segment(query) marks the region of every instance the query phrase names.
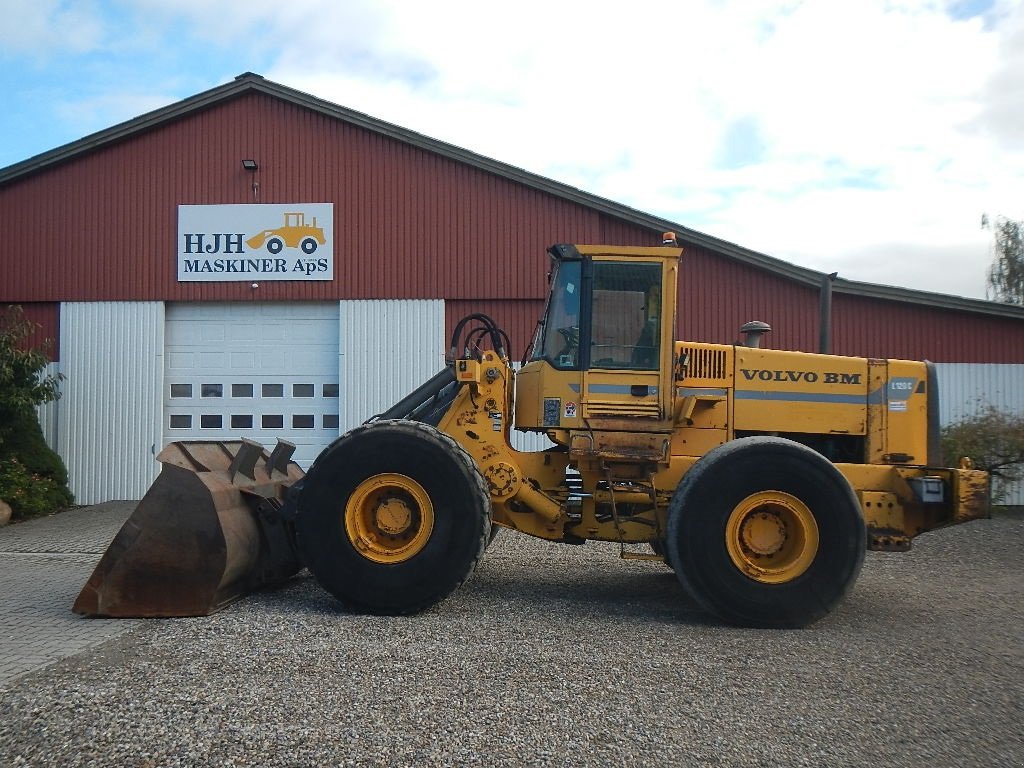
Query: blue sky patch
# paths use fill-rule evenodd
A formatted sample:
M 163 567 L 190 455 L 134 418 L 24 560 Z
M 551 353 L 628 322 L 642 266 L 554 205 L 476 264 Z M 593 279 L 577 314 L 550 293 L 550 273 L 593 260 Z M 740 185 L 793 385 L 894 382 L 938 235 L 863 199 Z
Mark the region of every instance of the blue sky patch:
M 761 133 L 758 121 L 753 116 L 747 116 L 733 121 L 727 126 L 721 143 L 716 166 L 723 169 L 736 169 L 760 163 L 765 159 L 766 149 L 766 143 Z

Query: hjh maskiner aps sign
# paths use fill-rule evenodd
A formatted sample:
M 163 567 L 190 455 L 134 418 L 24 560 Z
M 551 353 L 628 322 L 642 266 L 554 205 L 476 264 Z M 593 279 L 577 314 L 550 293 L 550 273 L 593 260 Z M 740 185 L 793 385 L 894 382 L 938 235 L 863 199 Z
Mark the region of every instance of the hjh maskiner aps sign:
M 333 204 L 329 203 L 285 204 L 179 205 L 178 212 L 177 276 L 179 281 L 227 282 L 231 281 L 310 280 L 333 280 Z

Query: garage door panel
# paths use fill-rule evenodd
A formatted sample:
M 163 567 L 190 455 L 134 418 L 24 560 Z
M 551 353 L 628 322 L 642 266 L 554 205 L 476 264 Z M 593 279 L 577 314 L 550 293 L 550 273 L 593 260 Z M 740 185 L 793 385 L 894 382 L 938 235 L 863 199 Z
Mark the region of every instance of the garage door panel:
M 194 367 L 194 355 L 190 353 L 178 353 L 168 352 L 165 357 L 168 369 L 179 370 L 187 370 Z
M 229 366 L 232 371 L 252 371 L 255 367 L 255 363 L 256 357 L 254 352 L 232 352 L 229 356 Z
M 220 323 L 209 323 L 211 324 L 199 323 L 200 330 L 199 337 L 199 341 L 203 342 L 214 341 L 222 341 L 225 337 L 225 326 Z
M 305 468 L 339 433 L 338 304 L 295 304 L 263 305 L 169 305 L 167 315 L 165 362 L 165 443 L 176 440 L 232 440 L 244 437 L 272 446 L 279 437 L 297 444 L 295 460 Z

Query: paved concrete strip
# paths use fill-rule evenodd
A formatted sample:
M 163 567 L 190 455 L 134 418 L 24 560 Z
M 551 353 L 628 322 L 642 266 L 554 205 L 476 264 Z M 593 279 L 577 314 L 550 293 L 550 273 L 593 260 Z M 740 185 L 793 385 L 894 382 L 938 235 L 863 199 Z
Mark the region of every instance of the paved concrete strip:
M 84 619 L 72 613 L 71 606 L 100 556 L 135 506 L 135 502 L 112 502 L 0 528 L 0 581 L 4 586 L 4 598 L 0 604 L 0 686 L 27 673 L 123 634 L 138 621 Z
M 88 507 L 83 507 L 52 516 L 27 521 L 0 528 L 0 553 L 26 552 L 35 553 L 102 554 L 137 504 L 133 501 L 115 501 Z

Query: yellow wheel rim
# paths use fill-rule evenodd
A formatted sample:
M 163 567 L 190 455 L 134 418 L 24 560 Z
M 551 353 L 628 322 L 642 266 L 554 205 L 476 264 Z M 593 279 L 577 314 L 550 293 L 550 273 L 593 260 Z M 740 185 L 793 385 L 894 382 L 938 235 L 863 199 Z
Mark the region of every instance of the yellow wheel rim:
M 729 517 L 726 528 L 726 546 L 732 562 L 748 577 L 762 583 L 779 584 L 791 581 L 805 572 L 813 561 L 818 551 L 819 539 L 818 527 L 812 513 L 804 503 L 792 495 L 779 491 L 765 491 L 750 495 L 735 507 Z
M 350 496 L 344 511 L 345 530 L 349 540 L 362 556 L 376 563 L 389 564 L 405 562 L 423 550 L 430 537 L 434 523 L 434 510 L 428 494 L 418 482 L 402 474 L 386 473 L 373 476 L 363 481 Z

